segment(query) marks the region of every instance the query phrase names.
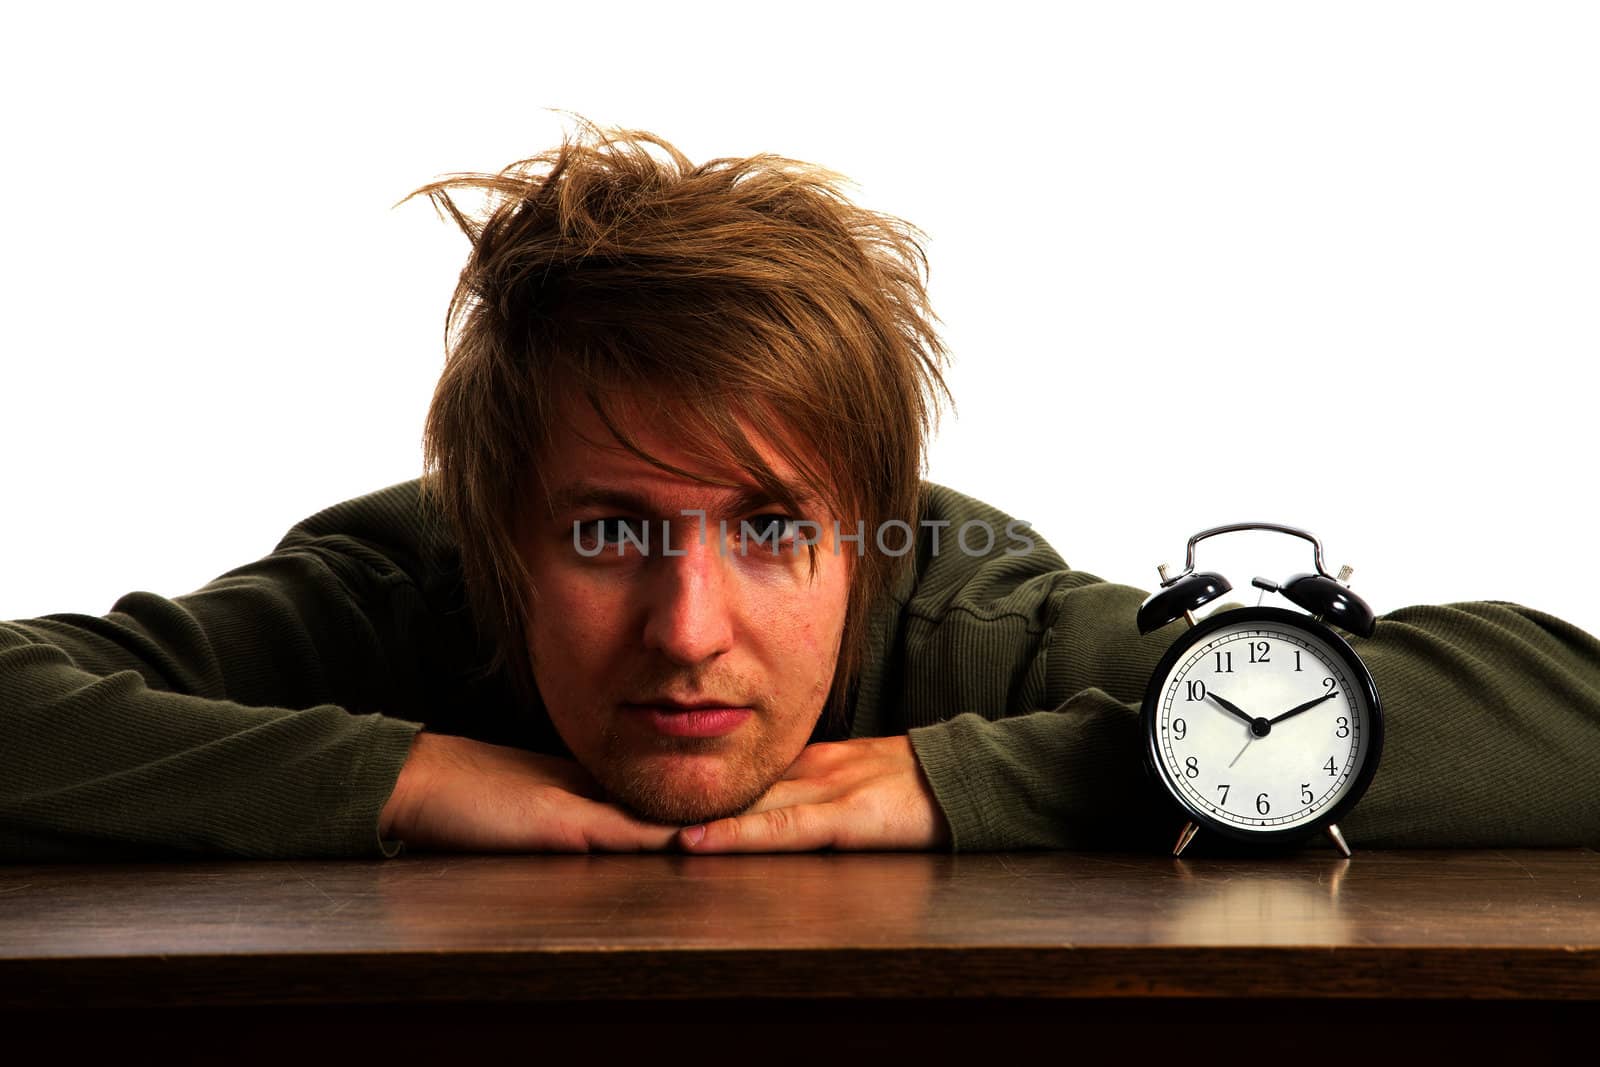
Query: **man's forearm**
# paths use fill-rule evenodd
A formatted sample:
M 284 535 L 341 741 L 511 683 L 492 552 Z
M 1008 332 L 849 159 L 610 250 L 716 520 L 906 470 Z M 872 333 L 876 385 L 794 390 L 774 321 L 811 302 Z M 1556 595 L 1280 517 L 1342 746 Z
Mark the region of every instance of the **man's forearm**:
M 0 859 L 15 861 L 87 861 L 180 855 L 213 855 L 258 858 L 324 858 L 384 855 L 372 820 L 418 724 L 377 715 L 355 715 L 330 704 L 304 709 L 247 707 L 233 702 L 153 689 L 129 669 L 103 677 L 82 670 L 58 647 L 37 642 L 41 635 L 20 624 L 0 624 Z
M 377 823 L 384 840 L 394 838 L 412 849 L 531 852 L 634 851 L 663 849 L 671 843 L 679 828 L 646 823 L 605 800 L 592 778 L 571 760 L 445 734 L 418 733 Z
M 412 740 L 405 761 L 396 780 L 393 791 L 380 812 L 378 833 L 381 840 L 404 840 L 409 832 L 411 809 L 415 797 L 422 788 L 420 782 L 427 772 L 427 767 L 436 737 L 419 730 Z

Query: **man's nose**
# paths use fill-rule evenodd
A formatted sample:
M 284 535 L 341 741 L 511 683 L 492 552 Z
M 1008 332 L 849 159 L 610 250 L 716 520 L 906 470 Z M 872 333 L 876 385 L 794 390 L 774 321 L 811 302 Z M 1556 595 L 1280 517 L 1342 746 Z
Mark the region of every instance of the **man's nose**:
M 702 542 L 692 536 L 682 548 L 684 555 L 659 555 L 651 560 L 653 572 L 649 590 L 650 600 L 644 635 L 645 647 L 661 652 L 676 662 L 685 664 L 700 663 L 732 648 L 737 584 L 730 573 L 731 557 L 720 554 L 715 535 Z

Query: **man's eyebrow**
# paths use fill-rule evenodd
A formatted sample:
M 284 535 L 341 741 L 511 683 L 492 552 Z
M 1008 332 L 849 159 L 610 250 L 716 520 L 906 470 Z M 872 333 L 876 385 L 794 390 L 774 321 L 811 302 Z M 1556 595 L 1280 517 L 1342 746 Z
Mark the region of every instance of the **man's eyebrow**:
M 793 507 L 797 510 L 810 510 L 816 505 L 817 499 L 810 491 L 800 486 L 786 485 L 789 501 L 775 496 L 759 486 L 743 487 L 733 491 L 727 506 L 721 514 L 726 517 L 734 517 L 748 513 L 760 508 L 776 506 L 781 507 Z
M 548 509 L 552 515 L 598 506 L 638 513 L 648 513 L 654 510 L 653 503 L 643 494 L 580 482 L 551 491 L 548 496 Z
M 606 507 L 635 514 L 655 516 L 680 514 L 679 508 L 666 506 L 648 494 L 585 482 L 577 482 L 552 491 L 549 496 L 549 509 L 552 516 L 592 507 Z M 735 517 L 759 508 L 773 505 L 788 506 L 785 502 L 758 486 L 720 490 L 726 494 L 722 507 L 707 509 L 708 516 L 716 517 Z M 815 495 L 803 487 L 789 486 L 793 502 L 798 508 L 807 509 L 818 503 Z

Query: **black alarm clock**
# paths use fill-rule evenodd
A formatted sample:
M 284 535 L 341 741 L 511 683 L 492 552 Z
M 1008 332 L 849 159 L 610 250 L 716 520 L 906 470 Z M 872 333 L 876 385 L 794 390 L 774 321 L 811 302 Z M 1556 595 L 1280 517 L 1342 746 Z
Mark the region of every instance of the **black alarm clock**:
M 1137 626 L 1144 635 L 1182 617 L 1191 625 L 1163 655 L 1148 684 L 1141 715 L 1147 770 L 1188 819 L 1172 853 L 1179 856 L 1201 829 L 1239 843 L 1288 846 L 1323 830 L 1347 858 L 1351 853 L 1336 823 L 1359 800 L 1373 778 L 1382 751 L 1383 723 L 1380 701 L 1370 673 L 1352 647 L 1331 626 L 1367 638 L 1377 625 L 1372 610 L 1346 587 L 1350 567 L 1333 576 L 1323 568 L 1321 543 L 1305 530 L 1269 523 L 1240 523 L 1207 529 L 1189 538 L 1184 572 L 1170 578 L 1161 565 L 1161 587 L 1138 608 Z M 1233 588 L 1219 573 L 1195 573 L 1195 546 L 1208 537 L 1243 530 L 1273 531 L 1304 538 L 1314 546 L 1314 570 L 1280 583 L 1257 577 L 1252 584 L 1304 610 L 1267 606 L 1224 608 L 1197 622 L 1194 611 Z

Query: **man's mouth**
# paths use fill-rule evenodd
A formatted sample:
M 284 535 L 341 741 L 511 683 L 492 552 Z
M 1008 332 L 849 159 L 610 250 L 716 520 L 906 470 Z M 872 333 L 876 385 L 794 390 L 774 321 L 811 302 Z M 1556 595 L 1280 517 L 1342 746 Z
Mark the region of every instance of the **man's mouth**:
M 717 737 L 732 733 L 754 713 L 750 707 L 729 705 L 712 701 L 681 702 L 653 700 L 647 703 L 624 703 L 624 710 L 639 716 L 655 731 L 666 736 L 706 738 Z

